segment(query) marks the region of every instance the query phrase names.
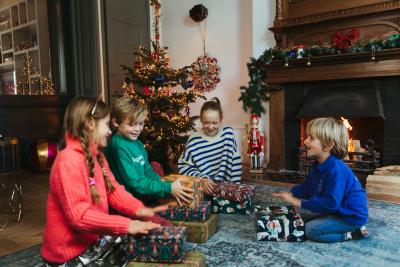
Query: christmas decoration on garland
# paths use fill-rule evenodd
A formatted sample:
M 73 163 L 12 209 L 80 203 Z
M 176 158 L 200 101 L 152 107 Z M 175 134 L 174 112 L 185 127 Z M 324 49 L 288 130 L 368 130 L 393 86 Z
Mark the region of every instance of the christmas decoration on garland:
M 122 66 L 125 72 L 124 95 L 130 95 L 147 105 L 149 112 L 148 119 L 139 138 L 144 143 L 145 147 L 149 154 L 149 161 L 157 161 L 162 165 L 167 173 L 175 171 L 171 165 L 176 161 L 183 151 L 188 137 L 188 132 L 194 130 L 195 121 L 199 116 L 190 116 L 189 103 L 194 103 L 197 97 L 205 98 L 193 90 L 186 90 L 193 86 L 193 82 L 190 77 L 192 73 L 192 66 L 188 66 L 178 69 L 172 68 L 169 64 L 169 58 L 167 52 L 167 48 L 160 45 L 160 33 L 159 28 L 161 4 L 156 0 L 151 0 L 150 4 L 154 9 L 152 48 L 151 50 L 141 46 L 136 54 L 138 58 L 132 67 L 126 66 Z M 174 88 L 180 84 L 185 90 L 175 90 Z
M 282 62 L 284 67 L 290 67 L 290 60 L 295 59 L 299 56 L 299 46 L 292 49 L 271 48 L 266 50 L 258 59 L 251 57 L 250 61 L 247 65 L 250 80 L 247 86 L 240 86 L 241 94 L 239 101 L 243 101 L 243 109 L 253 114 L 260 115 L 266 111 L 262 106 L 262 102 L 269 100 L 268 93 L 268 88 L 265 82 L 267 78 L 267 74 L 264 67 L 272 62 Z M 379 40 L 369 40 L 362 43 L 358 38 L 359 35 L 357 30 L 353 30 L 346 34 L 337 32 L 332 37 L 332 46 L 326 45 L 322 46 L 314 45 L 307 47 L 303 45 L 300 46 L 302 57 L 307 58 L 306 67 L 312 67 L 311 59 L 314 57 L 334 55 L 346 53 L 353 54 L 366 52 L 370 52 L 372 61 L 378 60 L 375 52 L 400 47 L 400 34 L 390 34 L 387 38 Z
M 217 63 L 217 59 L 206 55 L 205 55 L 198 58 L 197 61 L 192 64 L 192 69 L 193 71 L 191 76 L 193 81 L 194 90 L 201 93 L 209 92 L 215 89 L 218 82 L 220 82 L 219 73 L 220 75 L 221 70 Z
M 333 47 L 339 50 L 343 50 L 348 49 L 355 44 L 359 37 L 359 31 L 355 29 L 352 29 L 348 34 L 344 34 L 341 32 L 335 32 L 332 37 L 332 47 Z

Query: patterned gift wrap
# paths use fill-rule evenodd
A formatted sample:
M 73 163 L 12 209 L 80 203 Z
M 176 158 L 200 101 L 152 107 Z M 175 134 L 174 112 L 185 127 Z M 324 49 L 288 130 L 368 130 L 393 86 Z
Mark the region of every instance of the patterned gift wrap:
M 186 187 L 194 190 L 193 194 L 192 192 L 193 200 L 189 203 L 182 203 L 184 207 L 185 206 L 192 208 L 198 207 L 204 200 L 204 196 L 201 179 L 197 177 L 180 175 L 169 175 L 162 178 L 166 181 L 174 182 L 175 181 L 179 179 L 180 179 L 181 184 Z M 171 196 L 160 200 L 160 205 L 176 206 L 180 206 L 176 200 L 173 196 Z
M 255 193 L 255 188 L 253 185 L 241 184 L 235 184 L 223 182 L 219 182 L 214 186 L 213 193 L 213 197 L 239 202 L 243 202 L 247 200 L 248 199 L 253 197 Z
M 133 262 L 135 261 L 130 262 L 126 267 L 206 267 L 206 255 L 200 252 L 188 251 L 185 256 L 184 261 L 181 263 L 170 264 L 168 263 L 163 264 L 157 263 Z
M 239 202 L 218 198 L 214 197 L 212 201 L 214 214 L 215 213 L 237 214 L 251 214 L 253 211 L 254 207 L 251 198 L 248 199 L 243 202 Z
M 136 236 L 129 236 L 127 241 L 126 254 L 129 260 L 144 262 L 171 262 L 175 263 L 183 261 L 185 255 L 186 243 L 186 227 L 172 227 L 162 227 L 158 229 L 152 230 L 146 235 Z
M 257 240 L 262 241 L 278 241 L 299 242 L 304 241 L 305 237 L 305 228 L 304 223 L 298 211 L 292 206 L 270 206 L 266 208 L 263 208 L 259 206 L 255 207 L 256 218 L 256 222 Z
M 170 207 L 165 211 L 159 213 L 159 215 L 169 220 L 182 221 L 199 221 L 203 222 L 207 220 L 210 216 L 212 212 L 211 207 L 211 201 L 203 201 L 199 206 L 195 208 L 183 207 Z
M 187 241 L 193 242 L 196 243 L 203 243 L 205 242 L 218 231 L 217 215 L 215 214 L 211 214 L 210 218 L 205 222 L 191 222 L 175 221 L 171 221 L 171 223 L 177 226 L 182 226 L 186 227 L 187 231 Z

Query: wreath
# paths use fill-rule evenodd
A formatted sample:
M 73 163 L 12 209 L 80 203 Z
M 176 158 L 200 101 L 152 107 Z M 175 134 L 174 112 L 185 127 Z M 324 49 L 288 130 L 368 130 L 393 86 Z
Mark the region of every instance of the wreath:
M 219 73 L 220 75 L 221 70 L 217 63 L 217 59 L 204 55 L 205 56 L 198 57 L 197 61 L 192 64 L 192 77 L 194 90 L 201 93 L 209 92 L 215 89 L 218 82 L 220 82 Z

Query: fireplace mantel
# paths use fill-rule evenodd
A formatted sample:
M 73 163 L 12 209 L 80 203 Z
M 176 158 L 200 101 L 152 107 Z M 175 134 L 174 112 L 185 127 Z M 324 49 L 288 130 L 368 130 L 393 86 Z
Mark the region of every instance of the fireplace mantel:
M 371 52 L 366 52 L 354 54 L 347 54 L 324 56 L 314 57 L 310 59 L 311 66 L 307 66 L 308 59 L 293 59 L 289 61 L 289 66 L 285 67 L 283 61 L 277 61 L 265 66 L 267 73 L 267 83 L 271 84 L 278 83 L 288 83 L 310 81 L 345 79 L 359 78 L 376 77 L 395 76 L 400 75 L 400 48 L 396 48 L 376 52 L 375 56 L 375 60 L 371 60 Z

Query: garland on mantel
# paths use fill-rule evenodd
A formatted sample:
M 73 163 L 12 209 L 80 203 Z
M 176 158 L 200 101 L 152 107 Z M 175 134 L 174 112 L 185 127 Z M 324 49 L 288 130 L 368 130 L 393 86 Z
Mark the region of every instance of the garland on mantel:
M 290 59 L 300 58 L 304 58 L 308 59 L 306 65 L 311 67 L 311 58 L 322 56 L 342 54 L 353 54 L 365 52 L 371 52 L 371 61 L 376 60 L 375 56 L 375 52 L 400 47 L 400 34 L 392 34 L 387 38 L 380 40 L 369 40 L 365 42 L 358 41 L 358 31 L 352 31 L 346 35 L 339 33 L 335 33 L 332 38 L 332 45 L 323 45 L 325 46 L 313 45 L 308 47 L 300 45 L 292 49 L 270 48 L 266 50 L 258 59 L 251 57 L 249 63 L 247 63 L 248 72 L 250 79 L 248 86 L 240 86 L 241 95 L 238 100 L 243 102 L 243 109 L 253 114 L 261 115 L 265 110 L 261 103 L 269 101 L 268 88 L 266 82 L 267 74 L 264 66 L 269 64 L 273 61 L 281 61 L 286 68 L 290 63 Z

